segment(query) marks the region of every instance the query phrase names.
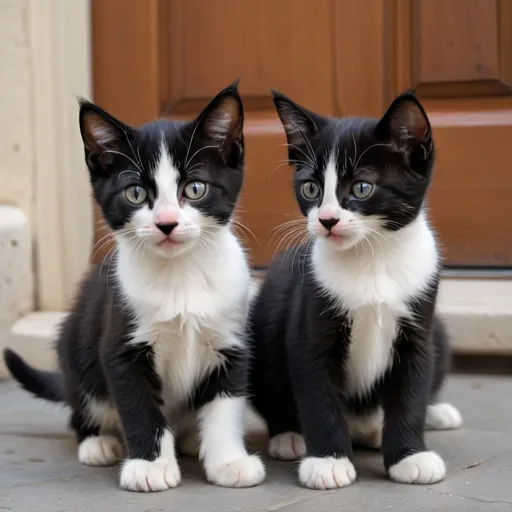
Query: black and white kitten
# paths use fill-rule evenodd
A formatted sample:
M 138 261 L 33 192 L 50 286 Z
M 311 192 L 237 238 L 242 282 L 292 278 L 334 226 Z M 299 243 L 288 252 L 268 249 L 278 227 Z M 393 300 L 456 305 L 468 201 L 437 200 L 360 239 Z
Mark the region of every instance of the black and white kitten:
M 274 102 L 287 135 L 290 161 L 295 165 L 294 188 L 301 211 L 306 217 L 310 243 L 305 250 L 292 249 L 273 262 L 254 304 L 251 317 L 254 357 L 251 387 L 254 405 L 269 425 L 269 455 L 281 459 L 303 458 L 299 470 L 300 483 L 310 488 L 329 489 L 349 485 L 357 478 L 353 463 L 352 440 L 381 450 L 389 476 L 397 482 L 426 484 L 442 480 L 446 467 L 440 456 L 424 447 L 425 423 L 436 429 L 458 428 L 461 423 L 461 416 L 451 404 L 434 402 L 447 370 L 450 353 L 447 336 L 440 320 L 434 316 L 440 264 L 435 238 L 426 220 L 424 202 L 434 163 L 434 149 L 430 125 L 424 110 L 413 94 L 407 93 L 395 99 L 381 120 L 360 118 L 330 119 L 311 113 L 275 91 Z
M 64 323 L 57 345 L 62 374 L 46 373 L 30 368 L 14 352 L 6 351 L 5 360 L 15 378 L 28 390 L 45 399 L 67 402 L 72 410 L 71 423 L 79 440 L 78 457 L 83 464 L 102 466 L 116 463 L 123 455 L 122 438 L 128 451 L 120 472 L 120 487 L 136 491 L 159 491 L 179 485 L 181 476 L 175 453 L 175 436 L 182 436 L 188 449 L 193 450 L 194 436 L 199 436 L 199 451 L 208 481 L 221 486 L 246 487 L 258 484 L 265 478 L 264 466 L 258 457 L 248 454 L 244 445 L 243 419 L 247 392 L 248 349 L 245 336 L 250 278 L 248 262 L 230 223 L 243 180 L 244 152 L 242 103 L 235 82 L 216 96 L 195 121 L 185 123 L 160 120 L 132 129 L 91 103 L 81 102 L 80 125 L 94 196 L 114 233 L 117 249 L 109 274 L 107 263 L 93 271 L 82 286 L 75 308 Z

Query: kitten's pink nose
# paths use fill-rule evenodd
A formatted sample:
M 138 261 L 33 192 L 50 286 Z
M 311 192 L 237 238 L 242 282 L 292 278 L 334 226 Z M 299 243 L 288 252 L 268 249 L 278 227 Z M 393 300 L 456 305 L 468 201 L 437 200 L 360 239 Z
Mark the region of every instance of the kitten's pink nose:
M 318 213 L 318 220 L 321 222 L 326 219 L 335 219 L 339 217 L 338 209 L 336 205 L 332 204 L 324 204 L 319 208 Z
M 178 220 L 178 215 L 179 213 L 177 209 L 173 207 L 160 207 L 156 212 L 155 216 L 154 221 L 156 225 L 166 225 L 177 224 Z
M 339 220 L 339 215 L 338 210 L 336 206 L 330 204 L 326 204 L 321 206 L 318 212 L 318 220 L 326 229 L 330 230 L 333 226 L 337 224 Z

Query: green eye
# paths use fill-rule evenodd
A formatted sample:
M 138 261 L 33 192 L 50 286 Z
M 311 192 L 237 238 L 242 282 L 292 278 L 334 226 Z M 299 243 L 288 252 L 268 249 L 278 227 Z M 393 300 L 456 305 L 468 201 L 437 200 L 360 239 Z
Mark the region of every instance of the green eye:
M 125 192 L 126 199 L 132 204 L 139 205 L 145 202 L 147 198 L 147 194 L 146 190 L 142 187 L 137 185 L 126 187 Z
M 205 196 L 207 191 L 207 185 L 204 183 L 199 181 L 195 181 L 186 185 L 183 192 L 184 196 L 193 201 L 199 200 Z
M 372 193 L 374 189 L 374 185 L 370 183 L 362 181 L 357 181 L 359 182 L 354 183 L 352 189 L 352 194 L 358 199 L 365 199 L 369 197 Z
M 303 183 L 301 187 L 301 192 L 304 198 L 308 200 L 313 200 L 319 197 L 320 193 L 320 187 L 313 181 L 308 181 L 304 183 Z

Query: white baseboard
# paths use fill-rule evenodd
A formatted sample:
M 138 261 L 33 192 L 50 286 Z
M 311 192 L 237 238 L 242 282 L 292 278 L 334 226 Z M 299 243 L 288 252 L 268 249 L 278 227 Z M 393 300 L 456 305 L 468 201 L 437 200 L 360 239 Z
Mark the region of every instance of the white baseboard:
M 453 349 L 456 354 L 512 355 L 512 280 L 485 280 L 443 279 L 441 283 L 438 306 L 440 313 L 446 321 L 452 340 Z M 3 345 L 12 348 L 21 354 L 31 364 L 43 369 L 54 369 L 56 365 L 55 351 L 53 349 L 58 327 L 67 314 L 62 312 L 38 312 L 29 314 L 15 323 Z M 4 378 L 7 374 L 2 360 L 0 364 L 0 378 Z M 253 293 L 257 290 L 258 280 L 254 281 Z

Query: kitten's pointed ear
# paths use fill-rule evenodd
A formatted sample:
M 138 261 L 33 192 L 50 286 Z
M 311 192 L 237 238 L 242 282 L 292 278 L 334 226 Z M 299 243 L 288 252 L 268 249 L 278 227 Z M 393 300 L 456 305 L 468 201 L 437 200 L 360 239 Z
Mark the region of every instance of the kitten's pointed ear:
M 271 88 L 272 98 L 285 132 L 289 147 L 289 152 L 291 152 L 294 146 L 301 148 L 307 145 L 309 140 L 316 134 L 322 124 L 323 118 L 302 107 L 283 94 Z
M 115 155 L 133 134 L 134 130 L 109 114 L 94 104 L 83 99 L 79 99 L 80 111 L 79 115 L 80 129 L 86 155 L 86 159 L 89 166 L 91 168 L 92 161 L 97 162 L 103 167 L 108 166 L 114 159 Z
M 433 148 L 431 128 L 427 115 L 422 106 L 412 91 L 407 91 L 395 99 L 379 123 L 377 127 L 380 136 L 385 139 L 390 141 L 393 146 L 397 151 L 405 153 L 421 148 L 425 161 L 431 152 Z
M 198 127 L 206 138 L 213 142 L 219 149 L 223 157 L 227 162 L 234 146 L 236 143 L 239 147 L 243 147 L 243 125 L 244 117 L 242 101 L 238 91 L 238 79 L 220 92 L 208 105 L 198 117 L 196 121 Z

